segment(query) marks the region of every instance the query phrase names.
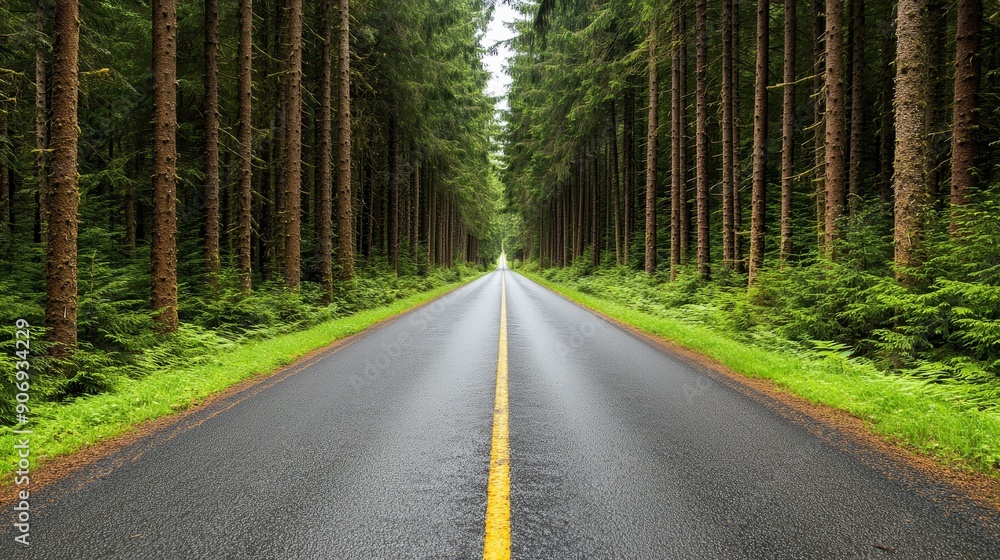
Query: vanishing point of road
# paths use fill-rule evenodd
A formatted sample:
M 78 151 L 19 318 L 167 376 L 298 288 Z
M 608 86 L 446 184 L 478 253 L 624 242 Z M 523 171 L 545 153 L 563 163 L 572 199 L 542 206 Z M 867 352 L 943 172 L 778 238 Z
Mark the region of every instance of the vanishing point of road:
M 906 468 L 818 436 L 807 418 L 790 419 L 781 409 L 702 372 L 675 356 L 503 267 L 449 294 L 245 389 L 218 399 L 32 493 L 31 546 L 16 545 L 11 506 L 4 509 L 0 558 L 175 559 L 375 559 L 484 558 L 509 556 L 516 559 L 941 558 L 1000 559 L 1000 534 L 981 522 L 975 506 L 956 507 L 940 484 L 907 474 Z

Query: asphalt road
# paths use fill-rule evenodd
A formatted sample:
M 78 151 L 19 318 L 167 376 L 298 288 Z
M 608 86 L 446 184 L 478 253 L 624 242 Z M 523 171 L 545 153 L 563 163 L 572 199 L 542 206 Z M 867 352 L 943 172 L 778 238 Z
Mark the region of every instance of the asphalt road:
M 16 545 L 13 510 L 3 509 L 0 558 L 182 559 L 187 558 L 350 558 L 367 559 L 482 558 L 497 367 L 502 274 L 505 278 L 509 384 L 510 517 L 512 555 L 514 559 L 797 558 L 1000 558 L 1000 535 L 976 523 L 976 510 L 943 505 L 942 490 L 931 481 L 915 482 L 884 460 L 869 458 L 811 434 L 805 422 L 789 420 L 772 408 L 704 375 L 644 341 L 514 273 L 497 271 L 393 322 L 361 335 L 329 356 L 279 381 L 216 403 L 32 495 L 31 546 Z

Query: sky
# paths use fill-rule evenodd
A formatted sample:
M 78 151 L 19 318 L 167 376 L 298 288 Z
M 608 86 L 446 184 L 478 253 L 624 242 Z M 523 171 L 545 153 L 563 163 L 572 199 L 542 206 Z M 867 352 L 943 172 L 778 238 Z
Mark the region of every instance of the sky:
M 504 110 L 508 108 L 506 96 L 507 90 L 511 80 L 509 76 L 503 72 L 503 67 L 512 52 L 504 46 L 500 46 L 496 55 L 486 55 L 483 60 L 485 68 L 491 73 L 491 78 L 487 86 L 487 94 L 493 96 L 500 97 L 497 103 L 497 110 Z M 481 45 L 488 49 L 498 41 L 505 40 L 512 37 L 516 34 L 505 27 L 503 23 L 509 23 L 514 21 L 518 15 L 516 11 L 505 3 L 498 1 L 495 7 L 493 17 L 482 40 Z

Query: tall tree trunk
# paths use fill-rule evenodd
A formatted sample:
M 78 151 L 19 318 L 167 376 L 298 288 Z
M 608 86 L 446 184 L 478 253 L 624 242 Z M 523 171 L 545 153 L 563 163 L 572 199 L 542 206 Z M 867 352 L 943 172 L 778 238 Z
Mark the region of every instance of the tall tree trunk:
M 45 0 L 36 0 L 35 11 L 35 28 L 37 44 L 35 50 L 35 162 L 36 184 L 38 196 L 39 223 L 40 229 L 39 233 L 40 241 L 44 245 L 47 239 L 48 203 L 48 195 L 49 191 L 47 161 L 48 135 L 48 112 L 46 94 L 46 66 L 45 51 L 42 43 L 45 32 Z
M 825 125 L 825 159 L 824 163 L 825 175 L 826 206 L 824 236 L 824 248 L 827 254 L 832 254 L 833 242 L 837 235 L 838 221 L 843 214 L 843 203 L 845 191 L 845 113 L 843 42 L 843 0 L 826 0 L 825 63 L 826 98 Z
M 599 170 L 600 152 L 596 140 L 594 143 L 594 156 L 592 169 L 591 216 L 591 232 L 592 260 L 595 267 L 600 266 L 601 253 L 600 240 L 601 242 L 599 217 L 600 215 L 600 181 Z
M 151 252 L 152 303 L 158 330 L 162 333 L 172 333 L 178 329 L 177 305 L 177 280 L 176 207 L 177 203 L 176 180 L 177 157 L 176 142 L 177 115 L 176 30 L 176 0 L 154 0 L 152 5 L 153 71 L 153 163 L 152 171 L 153 217 Z
M 757 27 L 754 114 L 753 162 L 751 214 L 751 232 L 748 282 L 752 285 L 764 262 L 766 187 L 767 131 L 768 119 L 768 96 L 767 87 L 769 68 L 769 38 L 770 4 L 769 0 L 757 0 Z
M 390 117 L 388 127 L 388 169 L 389 173 L 388 184 L 388 221 L 389 237 L 388 241 L 390 262 L 395 273 L 398 274 L 399 256 L 399 186 L 398 182 L 399 170 L 399 152 L 397 134 L 398 133 L 394 117 Z
M 427 265 L 429 269 L 436 264 L 436 247 L 435 230 L 437 223 L 436 187 L 433 178 L 433 174 L 428 170 L 427 190 L 425 207 L 426 219 L 426 237 Z
M 948 131 L 946 109 L 948 101 L 946 97 L 947 73 L 946 51 L 947 35 L 947 11 L 946 0 L 927 0 L 925 26 L 926 50 L 928 69 L 928 95 L 925 105 L 926 116 L 927 152 L 925 177 L 926 189 L 930 197 L 929 203 L 933 205 L 939 198 L 943 176 L 942 172 L 949 147 L 946 142 Z M 947 4 L 955 4 L 951 0 Z
M 209 283 L 213 285 L 217 285 L 220 262 L 219 251 L 219 114 L 218 58 L 219 54 L 219 0 L 205 0 L 205 69 L 204 82 L 205 94 L 204 103 L 205 121 L 205 178 L 204 185 L 205 207 L 205 228 L 204 251 L 205 265 Z
M 958 0 L 958 20 L 956 32 L 956 49 L 954 83 L 954 117 L 953 121 L 951 186 L 950 201 L 953 210 L 965 205 L 976 184 L 975 164 L 978 153 L 979 107 L 979 93 L 981 78 L 981 42 L 983 9 L 982 0 Z M 961 231 L 953 211 L 949 230 L 954 235 Z
M 678 147 L 679 153 L 678 168 L 680 187 L 679 199 L 680 245 L 680 262 L 685 263 L 689 262 L 691 234 L 691 218 L 689 189 L 687 129 L 688 115 L 687 73 L 688 61 L 688 34 L 686 10 L 682 10 L 678 15 L 682 39 L 679 46 L 679 85 L 680 101 L 678 117 L 679 121 L 679 128 Z
M 411 222 L 410 247 L 414 269 L 418 271 L 419 261 L 418 257 L 419 249 L 420 208 L 420 185 L 421 165 L 418 158 L 414 164 L 411 180 L 412 217 Z
M 849 153 L 848 200 L 849 216 L 853 219 L 857 213 L 861 198 L 861 168 L 864 117 L 863 104 L 863 82 L 865 73 L 864 40 L 864 32 L 865 10 L 863 0 L 852 0 L 852 65 L 851 88 L 851 111 Z
M 285 285 L 296 289 L 300 284 L 301 263 L 300 259 L 301 229 L 302 128 L 302 0 L 288 0 L 288 34 L 287 85 L 288 89 L 287 144 L 285 166 L 285 218 L 284 277 Z
M 11 235 L 12 231 L 11 216 L 11 197 L 8 164 L 4 153 L 0 149 L 0 249 L 4 250 L 11 272 L 13 267 L 12 256 L 12 242 Z M 0 138 L 8 136 L 9 102 L 0 101 Z
M 792 254 L 792 210 L 794 163 L 794 123 L 795 101 L 796 15 L 796 0 L 784 0 L 784 42 L 782 125 L 781 190 L 780 260 L 783 265 Z
M 330 303 L 333 295 L 333 235 L 332 224 L 333 202 L 332 169 L 332 43 L 333 36 L 332 0 L 323 0 L 321 5 L 320 76 L 320 90 L 318 122 L 319 138 L 317 149 L 319 153 L 319 165 L 316 171 L 317 210 L 316 227 L 319 258 L 321 288 L 323 293 L 322 303 Z
M 745 272 L 744 253 L 744 241 L 742 201 L 741 153 L 739 95 L 740 88 L 739 25 L 740 21 L 739 17 L 741 3 L 734 1 L 733 8 L 732 40 L 733 46 L 731 66 L 733 95 L 731 100 L 733 120 L 732 125 L 732 135 L 733 139 L 731 160 L 733 173 L 732 210 L 733 222 L 733 268 L 738 273 Z
M 621 211 L 621 182 L 619 162 L 616 111 L 614 100 L 612 100 L 610 108 L 611 112 L 610 119 L 610 167 L 609 171 L 613 185 L 612 200 L 614 217 L 615 259 L 616 264 L 623 264 L 623 247 Z
M 707 68 L 708 64 L 707 51 L 707 0 L 697 0 L 696 5 L 696 171 L 697 239 L 697 264 L 699 274 L 704 281 L 710 278 L 709 216 L 708 145 L 709 141 L 708 134 Z
M 634 129 L 635 121 L 635 90 L 629 87 L 626 92 L 623 120 L 623 132 L 624 202 L 623 206 L 624 220 L 623 246 L 624 250 L 623 263 L 629 265 L 635 228 L 635 133 Z
M 342 280 L 350 280 L 354 277 L 353 232 L 353 220 L 351 188 L 351 122 L 350 99 L 350 67 L 349 0 L 339 0 L 338 72 L 339 76 L 338 108 L 338 262 L 340 266 Z
M 682 213 L 684 209 L 684 175 L 681 162 L 681 152 L 683 148 L 682 135 L 682 119 L 683 103 L 680 84 L 682 79 L 681 68 L 681 62 L 683 38 L 679 16 L 675 21 L 673 37 L 673 51 L 671 59 L 671 249 L 670 274 L 671 280 L 676 279 L 681 262 L 682 222 Z
M 241 289 L 244 295 L 249 295 L 252 288 L 251 272 L 252 198 L 252 54 L 253 47 L 252 38 L 253 21 L 252 0 L 240 0 L 239 5 L 238 85 L 238 108 L 239 122 L 238 135 L 240 160 L 239 165 L 237 224 L 237 266 L 239 273 Z
M 825 245 L 826 202 L 825 175 L 825 140 L 825 97 L 824 93 L 825 67 L 825 0 L 813 0 L 814 15 L 813 20 L 813 103 L 813 139 L 815 170 L 814 184 L 815 188 L 817 245 L 821 247 Z
M 286 233 L 285 218 L 287 173 L 288 99 L 287 74 L 281 70 L 278 79 L 273 128 L 272 158 L 273 166 L 271 191 L 268 197 L 272 204 L 271 220 L 269 224 L 269 264 L 275 274 L 284 271 L 284 249 Z M 278 57 L 283 57 L 283 53 L 286 48 L 282 39 L 283 32 L 278 33 Z M 277 11 L 281 12 L 280 3 Z M 279 68 L 285 64 L 281 61 Z
M 900 0 L 898 4 L 895 110 L 896 118 L 896 144 L 894 166 L 895 215 L 894 248 L 897 279 L 904 284 L 912 284 L 915 280 L 912 268 L 920 263 L 920 250 L 928 201 L 925 185 L 926 161 L 926 112 L 924 107 L 928 90 L 927 83 L 928 71 L 924 12 L 926 8 L 926 0 Z
M 732 270 L 735 261 L 734 244 L 734 228 L 733 205 L 734 181 L 733 156 L 734 147 L 733 126 L 734 117 L 733 112 L 733 40 L 732 36 L 733 20 L 733 0 L 723 0 L 722 25 L 722 70 L 721 103 L 722 116 L 721 120 L 722 132 L 722 223 L 723 267 Z
M 648 47 L 649 51 L 648 66 L 649 92 L 647 136 L 645 218 L 645 272 L 650 275 L 656 272 L 656 225 L 657 139 L 658 117 L 658 95 L 659 81 L 657 67 L 656 47 L 657 41 L 657 25 L 654 19 L 651 23 L 648 38 Z
M 576 189 L 574 193 L 576 206 L 575 214 L 574 235 L 574 247 L 573 260 L 579 257 L 583 254 L 585 240 L 586 222 L 585 204 L 586 198 L 586 191 L 588 179 L 586 148 L 581 148 L 579 161 L 578 178 Z
M 67 355 L 75 349 L 77 338 L 76 328 L 77 308 L 77 240 L 79 193 L 77 184 L 78 84 L 79 8 L 76 0 L 57 0 L 54 31 L 52 93 L 53 104 L 51 128 L 50 189 L 48 214 L 49 232 L 46 253 L 46 301 L 45 318 L 48 339 L 54 343 L 52 354 L 58 356 Z

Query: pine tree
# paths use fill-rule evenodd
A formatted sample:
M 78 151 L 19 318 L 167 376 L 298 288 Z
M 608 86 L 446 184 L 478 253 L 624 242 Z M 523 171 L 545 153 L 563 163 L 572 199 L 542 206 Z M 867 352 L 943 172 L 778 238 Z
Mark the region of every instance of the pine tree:
M 350 51 L 349 0 L 339 0 L 338 75 L 338 229 L 338 260 L 341 270 L 341 280 L 351 280 L 354 275 L 354 231 L 351 186 L 351 120 L 350 97 Z
M 782 125 L 781 194 L 780 259 L 782 263 L 786 263 L 792 252 L 792 207 L 794 172 L 794 133 L 795 99 L 796 18 L 796 0 L 784 0 L 784 40 Z
M 696 0 L 696 177 L 697 235 L 697 264 L 699 274 L 703 280 L 708 280 L 710 275 L 709 219 L 708 134 L 707 69 L 708 64 L 707 43 L 707 0 Z
M 176 96 L 177 88 L 176 55 L 176 0 L 154 0 L 152 9 L 153 67 L 153 214 L 151 252 L 152 305 L 159 333 L 172 333 L 178 329 L 177 301 L 177 249 L 176 242 L 177 206 L 176 183 L 177 155 L 176 142 L 177 118 Z
M 824 160 L 825 208 L 824 248 L 827 253 L 832 252 L 834 239 L 837 235 L 838 221 L 843 214 L 845 190 L 845 124 L 844 119 L 845 109 L 843 43 L 843 0 L 827 0 L 825 14 L 826 30 L 824 38 L 825 42 L 825 85 L 826 89 L 825 106 L 825 156 Z
M 55 343 L 51 354 L 58 356 L 67 355 L 75 350 L 77 339 L 77 250 L 79 203 L 79 193 L 77 180 L 78 98 L 79 7 L 76 0 L 57 0 L 55 13 L 53 57 L 50 177 L 50 188 L 48 206 L 48 241 L 46 249 L 46 299 L 45 318 L 48 339 Z
M 320 282 L 324 303 L 332 302 L 333 292 L 333 223 L 332 134 L 333 111 L 332 106 L 332 43 L 333 37 L 332 0 L 322 0 L 320 22 L 320 35 L 319 107 L 316 126 L 319 132 L 318 151 L 318 167 L 316 171 L 317 212 L 316 225 L 317 249 L 319 256 Z
M 901 0 L 898 4 L 895 111 L 896 117 L 896 143 L 893 184 L 895 200 L 894 255 L 897 279 L 904 284 L 911 284 L 915 281 L 912 268 L 920 262 L 920 246 L 923 238 L 928 199 L 925 187 L 926 157 L 926 113 L 923 106 L 926 102 L 928 72 L 924 15 L 926 8 L 926 0 Z
M 284 282 L 288 287 L 298 288 L 300 284 L 301 266 L 301 202 L 302 180 L 302 90 L 302 0 L 288 0 L 288 46 L 286 72 L 287 102 L 286 133 L 284 199 Z
M 757 0 L 757 28 L 754 113 L 753 165 L 751 215 L 751 232 L 749 270 L 748 278 L 750 285 L 754 282 L 758 273 L 763 266 L 764 252 L 767 142 L 768 106 L 768 96 L 767 87 L 769 67 L 769 34 L 770 4 L 769 0 Z
M 950 204 L 954 208 L 966 205 L 976 184 L 976 159 L 978 155 L 979 111 L 979 92 L 982 70 L 981 42 L 983 9 L 982 0 L 958 0 L 958 20 L 956 32 L 956 48 L 954 82 L 954 109 L 952 147 L 952 166 Z M 958 224 L 953 218 L 951 224 L 952 233 L 958 233 Z
M 239 175 L 237 194 L 238 201 L 237 220 L 237 267 L 239 272 L 241 289 L 244 295 L 249 295 L 252 288 L 251 242 L 252 234 L 252 124 L 252 53 L 253 49 L 252 36 L 253 23 L 252 0 L 240 0 L 239 5 L 238 85 L 238 104 L 239 126 L 238 132 L 239 152 Z
M 205 177 L 204 186 L 205 208 L 205 239 L 204 243 L 205 263 L 209 283 L 216 283 L 220 265 L 219 246 L 219 129 L 220 125 L 219 110 L 218 60 L 219 54 L 219 0 L 205 0 L 205 72 L 204 77 L 205 97 L 204 101 L 205 129 Z
M 645 252 L 645 272 L 650 275 L 656 272 L 656 206 L 658 119 L 658 92 L 659 84 L 656 49 L 657 41 L 657 25 L 655 18 L 650 24 L 650 29 L 648 37 L 648 65 L 649 91 L 646 165 Z

